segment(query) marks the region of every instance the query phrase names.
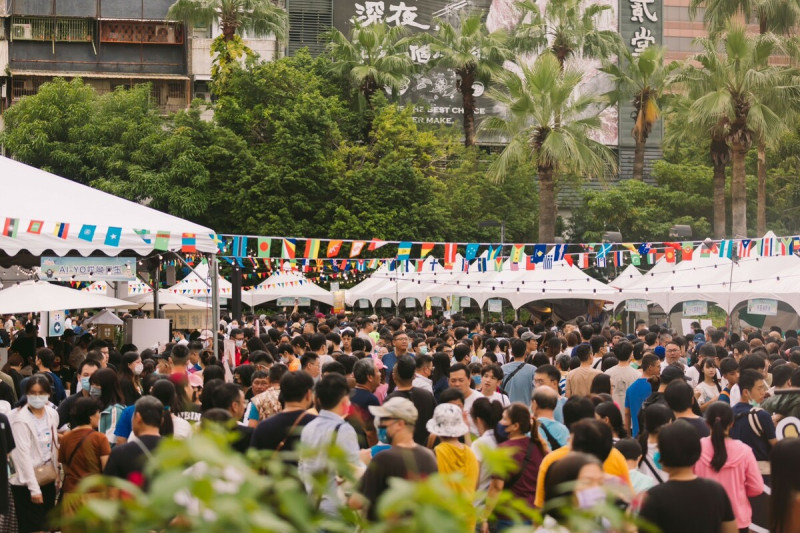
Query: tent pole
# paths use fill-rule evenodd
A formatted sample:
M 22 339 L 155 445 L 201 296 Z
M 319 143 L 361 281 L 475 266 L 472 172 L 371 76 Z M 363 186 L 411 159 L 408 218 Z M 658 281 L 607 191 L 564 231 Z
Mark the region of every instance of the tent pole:
M 153 285 L 153 318 L 159 318 L 159 296 L 160 274 L 161 262 L 159 257 L 153 272 L 154 274 Z
M 219 359 L 219 354 L 220 350 L 217 333 L 219 326 L 220 317 L 219 300 L 219 274 L 216 254 L 212 253 L 209 256 L 209 266 L 211 281 L 212 320 L 212 327 L 210 328 L 213 334 L 213 353 L 215 358 Z

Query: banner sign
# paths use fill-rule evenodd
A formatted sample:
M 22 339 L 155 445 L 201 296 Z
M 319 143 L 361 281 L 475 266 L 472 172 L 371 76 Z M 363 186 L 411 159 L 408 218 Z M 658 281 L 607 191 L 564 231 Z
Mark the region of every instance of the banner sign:
M 630 299 L 626 301 L 626 311 L 633 312 L 648 312 L 648 305 L 647 300 L 643 299 Z
M 62 336 L 64 332 L 65 322 L 65 313 L 62 311 L 53 311 L 49 313 L 49 318 L 48 337 L 58 337 Z
M 391 298 L 382 298 L 381 297 L 380 302 L 381 307 L 387 308 L 391 307 L 392 303 L 392 302 Z
M 50 257 L 42 256 L 41 261 L 41 269 L 43 278 L 47 280 L 76 281 L 136 281 L 136 259 L 127 257 Z
M 416 298 L 411 297 L 407 297 L 406 299 L 405 297 L 405 306 L 408 308 L 415 308 L 417 303 Z
M 430 300 L 431 306 L 438 307 L 442 307 L 443 305 L 442 298 L 440 297 L 430 297 Z
M 464 296 L 460 297 L 460 307 L 463 308 L 469 308 L 471 304 L 471 301 L 470 297 L 469 297 Z
M 752 299 L 748 300 L 747 311 L 748 314 L 771 316 L 776 316 L 778 309 L 778 302 L 774 299 L 762 299 Z
M 488 305 L 488 312 L 493 313 L 502 313 L 502 299 L 489 299 L 487 303 Z
M 703 316 L 708 314 L 707 302 L 698 300 L 696 301 L 688 301 L 683 303 L 683 316 Z
M 337 290 L 332 292 L 333 298 L 333 313 L 341 313 L 345 311 L 345 291 L 341 290 Z
M 370 303 L 368 299 L 363 298 L 356 301 L 356 307 L 364 308 L 368 308 L 370 305 Z
M 302 307 L 311 306 L 311 298 L 286 297 L 282 297 L 277 299 L 277 306 L 294 306 L 296 305 Z

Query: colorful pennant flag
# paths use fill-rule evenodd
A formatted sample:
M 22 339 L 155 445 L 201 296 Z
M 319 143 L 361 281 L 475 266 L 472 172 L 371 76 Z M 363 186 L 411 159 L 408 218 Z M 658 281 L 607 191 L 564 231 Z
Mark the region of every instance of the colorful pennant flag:
M 242 258 L 247 256 L 247 244 L 248 238 L 244 236 L 234 236 L 233 239 L 232 246 L 231 255 L 236 258 Z
M 684 261 L 691 261 L 694 251 L 694 247 L 692 242 L 683 242 L 681 245 L 681 259 Z
M 545 270 L 551 270 L 553 267 L 553 255 L 551 254 L 546 254 L 543 260 Z
M 219 253 L 223 253 L 226 245 L 224 239 L 222 239 L 219 235 L 215 234 L 209 234 L 209 236 L 214 243 L 217 247 Z
M 500 257 L 501 247 L 502 246 L 490 246 L 488 250 L 487 258 L 491 261 L 495 261 Z
M 630 254 L 631 256 L 631 264 L 635 266 L 640 266 L 641 264 L 641 255 L 637 252 L 632 251 Z
M 379 240 L 381 239 L 373 239 L 370 243 L 368 250 L 370 251 L 374 251 L 382 247 L 387 244 L 387 241 Z
M 565 254 L 567 255 L 564 255 L 564 259 L 569 266 L 574 266 L 574 263 L 573 256 L 569 254 Z
M 435 245 L 431 242 L 424 242 L 426 243 L 422 243 L 420 257 L 424 259 L 433 249 Z
M 444 268 L 448 270 L 452 269 L 455 262 L 457 251 L 457 243 L 446 243 L 444 247 L 445 251 L 444 258 Z
M 466 245 L 465 258 L 466 261 L 471 261 L 475 259 L 477 255 L 477 252 L 479 248 L 479 244 L 475 243 L 470 243 Z
M 613 254 L 614 264 L 618 267 L 619 267 L 623 266 L 624 262 L 624 252 L 622 251 L 615 251 Z
M 296 239 L 283 239 L 282 244 L 281 259 L 295 259 L 296 253 Z
M 789 237 L 787 238 L 781 238 L 782 250 L 782 255 L 792 254 L 793 253 L 792 248 L 793 237 Z
M 104 240 L 104 245 L 109 246 L 119 246 L 121 237 L 122 228 L 116 227 L 109 227 Z
M 535 270 L 536 264 L 535 256 L 533 254 L 528 256 L 527 255 L 527 260 L 525 262 L 526 270 L 528 271 Z
M 27 233 L 34 234 L 40 234 L 43 228 L 44 222 L 39 220 L 31 220 L 27 229 Z
M 667 247 L 665 250 L 664 254 L 666 262 L 671 263 L 675 263 L 676 259 L 675 249 L 671 247 Z
M 752 239 L 743 239 L 738 242 L 737 255 L 741 258 L 750 257 L 751 251 Z
M 546 253 L 546 244 L 535 244 L 533 250 L 532 257 L 533 255 L 533 264 L 537 264 L 542 262 Z
M 524 249 L 524 244 L 514 244 L 512 247 L 511 256 L 511 260 L 512 264 L 521 262 Z
M 320 239 L 309 239 L 306 241 L 304 257 L 307 259 L 314 259 L 318 258 L 319 254 L 320 246 Z
M 19 219 L 13 218 L 6 218 L 4 223 L 2 235 L 9 237 L 16 238 L 18 230 L 19 223 Z
M 197 251 L 196 246 L 196 234 L 192 233 L 182 233 L 181 240 L 181 253 L 194 253 Z
M 68 236 L 69 227 L 69 223 L 56 223 L 54 229 L 54 235 L 62 239 L 66 240 Z
M 96 231 L 96 225 L 82 225 L 78 238 L 85 241 L 92 242 Z
M 333 240 L 329 241 L 326 254 L 327 258 L 332 258 L 337 257 L 340 251 L 343 241 L 341 240 Z
M 613 244 L 611 243 L 601 243 L 600 246 L 600 250 L 598 250 L 597 255 L 597 259 L 604 259 L 608 256 L 606 255 L 611 251 Z
M 583 269 L 588 269 L 589 267 L 589 255 L 586 253 L 580 253 L 579 256 L 579 267 Z
M 646 242 L 639 244 L 638 251 L 640 255 L 645 255 L 649 253 L 651 248 L 651 244 Z
M 351 243 L 351 248 L 349 256 L 350 258 L 357 257 L 361 252 L 366 243 L 365 241 L 355 241 Z
M 411 249 L 413 243 L 406 241 L 404 242 L 400 242 L 398 246 L 397 257 L 397 261 L 408 261 L 410 257 Z
M 151 242 L 149 230 L 145 229 L 141 229 L 141 230 L 134 229 L 134 232 L 141 237 L 143 241 L 147 244 L 151 244 Z
M 567 247 L 567 244 L 556 244 L 553 249 L 553 258 L 555 262 L 564 260 L 565 255 Z
M 761 238 L 760 255 L 763 257 L 773 256 L 773 238 Z
M 722 258 L 731 258 L 733 249 L 733 240 L 721 240 L 719 248 L 718 256 Z
M 494 261 L 494 267 L 496 272 L 502 272 L 503 268 L 503 263 L 502 258 L 498 256 Z
M 259 237 L 257 241 L 257 257 L 262 258 L 268 258 L 270 255 L 271 239 L 267 238 Z
M 166 231 L 157 231 L 155 239 L 154 248 L 155 250 L 166 251 L 169 249 L 170 232 Z

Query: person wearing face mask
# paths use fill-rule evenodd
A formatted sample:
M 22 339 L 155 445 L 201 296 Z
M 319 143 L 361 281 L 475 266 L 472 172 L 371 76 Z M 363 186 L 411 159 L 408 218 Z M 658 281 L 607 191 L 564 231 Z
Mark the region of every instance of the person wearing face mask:
M 51 383 L 44 374 L 35 374 L 27 380 L 25 390 L 27 403 L 11 412 L 10 420 L 15 446 L 10 455 L 14 465 L 14 472 L 10 479 L 11 488 L 18 522 L 18 532 L 23 533 L 47 530 L 47 515 L 54 506 L 59 482 L 58 474 L 58 440 L 57 433 L 58 413 L 48 405 L 51 392 Z
M 230 332 L 229 339 L 225 340 L 223 348 L 223 363 L 227 363 L 231 370 L 232 370 L 241 364 L 242 358 L 242 351 L 244 347 L 244 332 L 238 328 L 233 328 Z
M 544 490 L 544 497 L 545 501 L 544 510 L 546 514 L 540 531 L 570 531 L 560 526 L 567 524 L 567 516 L 563 513 L 563 509 L 590 509 L 596 505 L 606 501 L 607 494 L 604 488 L 604 473 L 600 461 L 589 453 L 571 452 L 556 463 L 547 472 Z
M 493 476 L 488 490 L 486 506 L 483 510 L 481 529 L 483 533 L 489 533 L 489 519 L 503 489 L 510 491 L 514 497 L 524 501 L 533 509 L 536 492 L 539 467 L 546 452 L 544 446 L 539 437 L 537 428 L 532 425 L 530 411 L 526 405 L 519 403 L 513 403 L 504 410 L 502 418 L 496 427 L 496 436 L 499 448 L 513 449 L 513 460 L 519 467 L 516 471 L 505 477 Z M 514 522 L 511 517 L 500 514 L 496 516 L 496 531 L 503 531 L 513 526 Z
M 59 428 L 63 431 L 70 429 L 71 425 L 71 410 L 77 400 L 81 398 L 88 398 L 91 386 L 90 381 L 91 376 L 100 369 L 100 363 L 91 359 L 85 359 L 78 367 L 78 392 L 69 396 L 58 406 L 59 424 Z
M 430 377 L 433 372 L 433 357 L 426 353 L 415 356 L 416 372 L 412 383 L 412 387 L 424 389 L 433 394 L 433 383 Z
M 133 405 L 142 394 L 142 388 L 140 379 L 144 366 L 140 356 L 137 352 L 128 352 L 123 355 L 119 371 L 120 388 L 122 392 L 124 405 Z
M 360 480 L 356 492 L 349 498 L 348 505 L 354 510 L 365 510 L 367 518 L 375 520 L 377 516 L 376 504 L 381 495 L 385 492 L 389 485 L 389 480 L 394 477 L 407 480 L 423 479 L 427 476 L 439 472 L 435 455 L 428 449 L 414 442 L 414 430 L 418 415 L 417 409 L 410 400 L 400 397 L 389 398 L 382 406 L 370 406 L 370 412 L 375 417 L 379 435 L 392 448 L 379 452 L 372 458 L 366 471 Z
M 90 383 L 89 396 L 100 402 L 103 408 L 101 412 L 98 430 L 106 435 L 112 448 L 116 445 L 116 436 L 113 434 L 117 423 L 124 409 L 124 401 L 116 372 L 110 369 L 105 368 L 97 371 L 90 378 Z

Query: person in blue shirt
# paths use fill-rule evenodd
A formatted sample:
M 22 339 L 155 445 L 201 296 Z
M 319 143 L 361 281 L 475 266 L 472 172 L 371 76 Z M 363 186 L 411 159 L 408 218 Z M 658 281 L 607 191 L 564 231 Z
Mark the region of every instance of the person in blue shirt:
M 660 360 L 655 354 L 648 354 L 642 357 L 641 363 L 642 377 L 638 379 L 631 384 L 626 392 L 625 403 L 625 423 L 626 429 L 630 430 L 633 437 L 637 436 L 639 432 L 639 426 L 638 415 L 643 403 L 653 392 L 649 379 L 660 375 Z
M 753 408 L 764 400 L 768 387 L 763 375 L 755 369 L 744 369 L 740 374 L 738 383 L 741 393 L 741 400 L 733 406 L 734 422 L 730 430 L 730 437 L 741 441 L 751 447 L 757 461 L 769 461 L 769 455 L 771 448 L 777 443 L 775 426 L 768 411 L 758 408 Z
M 525 357 L 527 353 L 527 346 L 524 340 L 516 339 L 511 342 L 512 354 L 515 360 L 502 366 L 504 377 L 500 386 L 501 390 L 507 395 L 512 403 L 517 402 L 528 405 L 530 401 L 533 390 L 533 382 L 536 366 L 525 363 Z
M 532 396 L 531 405 L 531 410 L 539 424 L 538 429 L 541 440 L 549 445 L 552 451 L 567 444 L 569 437 L 569 431 L 565 425 L 559 422 L 554 419 L 554 410 L 558 403 L 558 395 L 553 389 L 547 386 L 542 386 L 535 389 Z
M 541 387 L 548 387 L 557 393 L 557 403 L 554 409 L 552 418 L 563 425 L 563 406 L 567 399 L 561 395 L 561 389 L 559 384 L 561 377 L 560 371 L 554 365 L 542 365 L 536 368 L 534 376 L 534 388 L 537 389 Z
M 413 355 L 409 353 L 409 336 L 405 331 L 399 330 L 394 333 L 392 341 L 394 349 L 394 351 L 388 353 L 383 356 L 382 361 L 386 368 L 386 372 L 387 376 L 390 376 L 398 358 L 406 354 Z

